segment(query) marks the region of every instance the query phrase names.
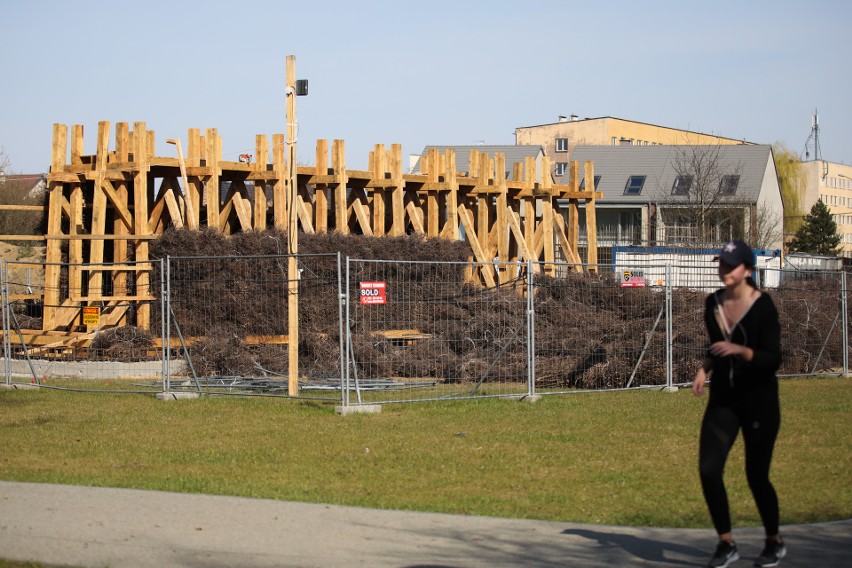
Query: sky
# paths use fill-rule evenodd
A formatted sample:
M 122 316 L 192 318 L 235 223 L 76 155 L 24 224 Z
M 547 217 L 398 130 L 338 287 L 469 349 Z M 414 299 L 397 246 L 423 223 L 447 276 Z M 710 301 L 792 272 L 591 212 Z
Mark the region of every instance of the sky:
M 222 138 L 223 159 L 236 161 L 241 153 L 254 153 L 255 134 L 285 133 L 285 56 L 296 56 L 296 77 L 309 80 L 309 95 L 297 98 L 298 163 L 314 164 L 316 139 L 344 139 L 347 168 L 364 169 L 374 144 L 401 144 L 404 156 L 420 153 L 426 145 L 514 144 L 514 128 L 556 122 L 559 115 L 608 116 L 768 144 L 780 143 L 802 155 L 811 132 L 812 113 L 819 112 L 819 147 L 823 159 L 852 165 L 852 3 L 845 0 L 627 1 L 516 0 L 344 1 L 196 1 L 0 0 L 0 148 L 16 173 L 40 173 L 49 170 L 53 123 L 84 124 L 84 152 L 94 154 L 98 121 L 112 122 L 110 149 L 114 148 L 114 123 L 143 121 L 156 135 L 156 156 L 177 156 L 165 139 L 179 137 L 186 148 L 188 128 L 217 128 Z

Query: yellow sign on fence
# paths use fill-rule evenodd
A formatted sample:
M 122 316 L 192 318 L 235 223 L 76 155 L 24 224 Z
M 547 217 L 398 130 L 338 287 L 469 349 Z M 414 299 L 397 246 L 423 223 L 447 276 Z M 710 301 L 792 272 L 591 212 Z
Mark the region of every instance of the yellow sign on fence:
M 87 326 L 99 326 L 100 308 L 96 306 L 91 307 L 83 307 L 83 324 Z

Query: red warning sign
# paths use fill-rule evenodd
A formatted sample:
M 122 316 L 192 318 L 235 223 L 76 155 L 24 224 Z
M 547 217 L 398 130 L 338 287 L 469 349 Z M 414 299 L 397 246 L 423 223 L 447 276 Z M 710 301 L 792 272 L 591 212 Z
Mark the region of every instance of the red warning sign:
M 380 304 L 386 304 L 386 282 L 368 282 L 362 281 L 360 284 L 360 303 L 373 305 Z

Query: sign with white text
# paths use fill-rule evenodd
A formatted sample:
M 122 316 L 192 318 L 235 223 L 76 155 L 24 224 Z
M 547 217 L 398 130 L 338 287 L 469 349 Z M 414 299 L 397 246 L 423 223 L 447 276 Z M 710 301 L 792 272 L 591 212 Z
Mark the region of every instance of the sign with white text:
M 386 282 L 367 282 L 363 281 L 358 284 L 360 284 L 360 303 L 371 305 L 386 304 L 387 300 L 386 295 Z

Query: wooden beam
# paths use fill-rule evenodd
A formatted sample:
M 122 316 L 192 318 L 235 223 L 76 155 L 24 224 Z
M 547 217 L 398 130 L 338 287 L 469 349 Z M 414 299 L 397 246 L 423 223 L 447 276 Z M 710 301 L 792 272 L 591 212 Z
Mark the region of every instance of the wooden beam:
M 221 142 L 216 128 L 208 128 L 205 135 L 206 147 L 206 164 L 209 171 L 209 177 L 205 183 L 205 193 L 207 209 L 207 226 L 216 227 L 220 226 L 220 177 L 221 173 L 219 162 L 221 155 Z
M 585 189 L 589 195 L 586 199 L 586 205 L 585 210 L 586 216 L 587 250 L 587 259 L 589 271 L 597 271 L 597 261 L 598 263 L 597 248 L 596 221 L 594 175 L 594 166 L 592 161 L 584 161 L 585 179 Z
M 133 130 L 133 149 L 135 170 L 133 191 L 134 195 L 134 235 L 139 236 L 146 236 L 150 234 L 148 223 L 148 185 L 149 159 L 146 126 L 144 122 L 135 122 Z M 148 329 L 150 324 L 150 305 L 143 304 L 138 307 L 136 314 L 136 325 L 141 328 Z M 148 261 L 149 246 L 147 240 L 137 240 L 135 246 L 135 261 L 140 262 Z M 150 274 L 146 272 L 140 272 L 137 278 L 137 292 L 146 293 L 150 288 Z

